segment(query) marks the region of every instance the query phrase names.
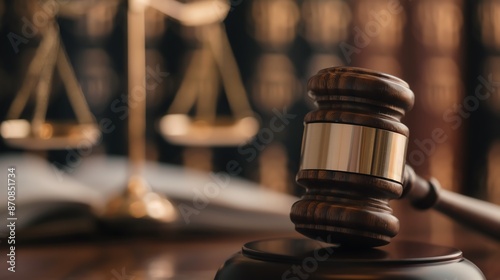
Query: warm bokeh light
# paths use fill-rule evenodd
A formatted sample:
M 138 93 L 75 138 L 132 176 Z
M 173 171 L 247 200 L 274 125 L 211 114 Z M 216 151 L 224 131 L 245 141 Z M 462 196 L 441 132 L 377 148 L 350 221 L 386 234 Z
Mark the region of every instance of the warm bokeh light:
M 498 50 L 500 49 L 500 16 L 499 18 L 500 10 L 500 1 L 492 0 L 484 0 L 486 1 L 481 1 L 478 7 L 478 16 L 481 28 L 482 42 L 491 49 Z
M 31 132 L 31 124 L 26 120 L 8 120 L 2 122 L 0 127 L 1 131 L 1 134 L 3 138 L 23 138 L 28 136 Z
M 280 54 L 267 54 L 260 57 L 257 62 L 256 74 L 252 87 L 252 97 L 257 105 L 264 110 L 270 111 L 275 108 L 281 108 L 289 106 L 297 99 L 299 94 L 298 90 L 300 86 L 299 82 L 295 74 L 294 66 L 287 56 Z
M 114 23 L 114 19 L 116 15 L 118 7 L 118 1 L 101 1 L 94 5 L 87 11 L 81 14 L 78 23 L 78 30 L 81 35 L 85 34 L 93 39 L 100 38 L 104 37 L 110 34 L 115 26 Z
M 304 22 L 304 28 L 303 35 L 311 44 L 318 48 L 324 49 L 328 49 L 342 41 L 346 40 L 349 34 L 348 27 L 351 21 L 351 13 L 349 7 L 345 1 L 337 0 L 330 1 L 320 0 L 308 0 L 303 2 L 302 7 L 302 18 Z
M 252 29 L 256 40 L 265 47 L 276 49 L 283 49 L 295 39 L 297 32 L 297 27 L 300 17 L 300 11 L 296 2 L 292 0 L 256 0 L 252 2 L 250 29 Z
M 369 36 L 370 40 L 368 48 L 373 48 L 380 52 L 387 54 L 394 53 L 394 50 L 400 47 L 403 42 L 404 30 L 406 22 L 406 11 L 401 7 L 395 10 L 392 7 L 396 2 L 388 0 L 370 0 L 368 1 L 363 1 L 361 5 L 356 5 L 357 9 L 355 10 L 356 22 L 356 26 L 366 34 L 377 34 L 373 36 Z
M 307 76 L 305 77 L 310 77 L 314 75 L 320 70 L 324 69 L 325 68 L 336 66 L 343 66 L 344 64 L 341 59 L 341 58 L 334 54 L 324 53 L 317 53 L 312 56 L 308 62 L 307 71 L 306 70 Z
M 456 0 L 445 0 L 441 1 L 427 0 L 422 0 L 414 3 L 416 6 L 414 12 L 416 23 L 414 32 L 416 36 L 426 47 L 442 52 L 455 52 L 461 41 L 461 34 L 463 27 L 463 18 L 461 11 L 460 1 Z
M 372 55 L 362 62 L 362 66 L 367 68 L 372 69 L 393 75 L 397 77 L 401 77 L 403 72 L 402 71 L 402 66 L 396 57 L 389 55 L 379 55 L 376 54 Z
M 461 103 L 464 94 L 463 85 L 461 81 L 459 69 L 455 61 L 447 57 L 438 57 L 434 58 L 431 58 L 424 61 L 422 77 L 423 94 L 420 96 L 421 100 L 425 106 L 426 110 L 440 116 L 446 111 L 452 109 L 454 105 Z

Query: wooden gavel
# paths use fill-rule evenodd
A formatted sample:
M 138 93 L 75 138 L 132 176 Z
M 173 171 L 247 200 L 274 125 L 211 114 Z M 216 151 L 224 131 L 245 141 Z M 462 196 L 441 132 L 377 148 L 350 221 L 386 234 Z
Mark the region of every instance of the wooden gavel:
M 409 130 L 401 121 L 406 111 L 410 110 L 414 102 L 414 95 L 406 82 L 393 76 L 360 68 L 344 67 L 335 67 L 321 70 L 308 81 L 309 93 L 314 99 L 319 108 L 305 115 L 305 126 L 302 147 L 301 167 L 297 175 L 297 182 L 306 188 L 306 192 L 301 199 L 292 206 L 290 217 L 297 231 L 310 238 L 319 238 L 348 247 L 373 247 L 387 244 L 399 231 L 399 220 L 393 215 L 388 200 L 404 197 L 410 200 L 414 206 L 421 209 L 434 208 L 458 221 L 471 226 L 475 229 L 500 240 L 500 206 L 471 198 L 441 189 L 438 182 L 433 179 L 427 181 L 417 175 L 410 166 L 405 165 L 405 161 Z

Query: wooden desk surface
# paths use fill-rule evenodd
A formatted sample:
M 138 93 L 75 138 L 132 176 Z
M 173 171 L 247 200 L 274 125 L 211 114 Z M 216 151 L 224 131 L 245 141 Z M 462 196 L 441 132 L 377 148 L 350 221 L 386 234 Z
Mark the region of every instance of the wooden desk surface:
M 53 243 L 46 242 L 26 245 L 16 247 L 16 273 L 7 271 L 7 266 L 3 260 L 0 275 L 0 279 L 37 279 L 41 280 L 68 279 L 117 280 L 168 279 L 213 279 L 217 270 L 225 260 L 238 251 L 244 243 L 257 239 L 265 238 L 272 235 L 242 235 L 238 236 L 215 236 L 207 237 L 164 239 L 156 237 L 150 238 L 142 238 L 134 237 L 114 239 L 107 238 L 88 241 L 57 242 Z M 5 249 L 1 254 L 5 257 Z
M 95 280 L 134 280 L 153 279 L 206 280 L 213 279 L 217 270 L 225 260 L 238 251 L 244 243 L 254 240 L 281 237 L 299 237 L 299 233 L 264 233 L 230 234 L 222 235 L 218 234 L 169 232 L 165 235 L 146 237 L 142 234 L 127 237 L 97 236 L 91 238 L 72 240 L 56 240 L 30 243 L 16 240 L 16 273 L 7 271 L 6 254 L 6 242 L 0 242 L 0 279 L 19 279 L 56 280 L 61 279 L 80 280 L 84 279 Z M 465 257 L 477 265 L 483 272 L 488 280 L 500 280 L 500 243 L 492 240 L 461 226 L 433 211 L 420 212 L 414 210 L 404 203 L 394 205 L 401 224 L 401 230 L 395 239 L 416 241 L 459 248 Z
M 16 273 L 7 271 L 5 262 L 0 273 L 0 279 L 36 279 L 45 280 L 64 279 L 127 280 L 158 279 L 176 279 L 183 280 L 212 279 L 220 265 L 229 257 L 240 249 L 243 243 L 257 239 L 277 236 L 257 234 L 241 236 L 222 236 L 178 238 L 173 239 L 157 238 L 128 238 L 112 239 L 108 238 L 89 241 L 43 243 L 30 244 L 18 247 L 17 253 Z M 480 236 L 465 231 L 464 236 L 467 240 L 461 240 L 460 248 L 468 259 L 475 263 L 484 273 L 488 280 L 500 280 L 500 244 L 487 240 Z

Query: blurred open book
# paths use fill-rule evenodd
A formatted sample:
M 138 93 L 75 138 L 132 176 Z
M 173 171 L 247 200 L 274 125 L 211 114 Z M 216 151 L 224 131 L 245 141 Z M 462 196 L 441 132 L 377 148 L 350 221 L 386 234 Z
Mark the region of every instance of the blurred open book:
M 101 229 L 99 215 L 110 197 L 122 192 L 128 178 L 127 173 L 128 163 L 126 158 L 118 157 L 93 157 L 83 158 L 78 166 L 70 173 L 66 173 L 40 158 L 28 155 L 11 154 L 0 156 L 1 177 L 3 182 L 7 182 L 7 168 L 16 167 L 16 208 L 15 212 L 17 236 L 23 238 L 39 238 L 98 233 Z M 144 175 L 154 191 L 164 195 L 170 199 L 178 211 L 181 207 L 197 211 L 179 213 L 179 219 L 168 227 L 175 230 L 248 232 L 249 231 L 289 231 L 294 228 L 289 219 L 289 210 L 296 197 L 274 192 L 248 181 L 222 174 L 210 174 L 185 169 L 177 166 L 147 162 Z M 4 188 L 0 218 L 5 221 L 7 215 L 7 189 Z M 220 191 L 207 194 L 206 186 L 220 186 Z M 135 224 L 131 224 L 122 231 L 132 230 Z

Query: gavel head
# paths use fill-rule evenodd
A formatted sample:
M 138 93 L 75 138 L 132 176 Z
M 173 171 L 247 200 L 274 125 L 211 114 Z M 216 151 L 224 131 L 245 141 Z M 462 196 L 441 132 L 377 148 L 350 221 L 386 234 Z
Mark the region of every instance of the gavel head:
M 400 120 L 413 105 L 414 96 L 407 83 L 393 76 L 360 68 L 344 67 L 334 67 L 321 70 L 308 81 L 308 89 L 318 108 L 305 116 L 301 163 L 296 182 L 306 188 L 306 193 L 292 207 L 290 216 L 296 230 L 307 237 L 351 247 L 373 247 L 387 244 L 399 232 L 399 220 L 393 216 L 388 200 L 399 198 L 403 191 L 402 183 L 405 163 L 408 129 Z

